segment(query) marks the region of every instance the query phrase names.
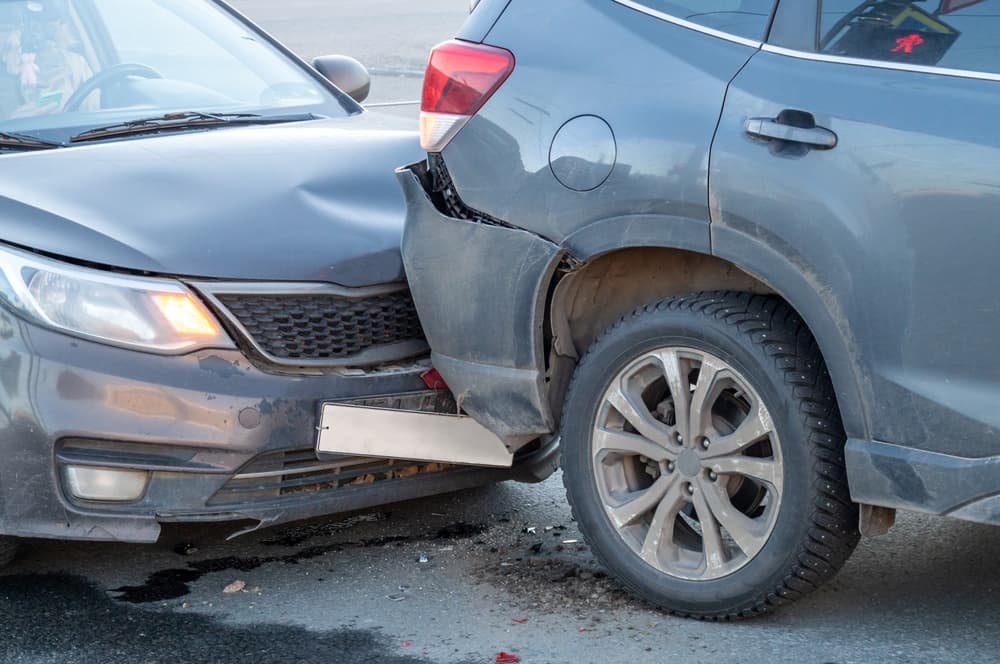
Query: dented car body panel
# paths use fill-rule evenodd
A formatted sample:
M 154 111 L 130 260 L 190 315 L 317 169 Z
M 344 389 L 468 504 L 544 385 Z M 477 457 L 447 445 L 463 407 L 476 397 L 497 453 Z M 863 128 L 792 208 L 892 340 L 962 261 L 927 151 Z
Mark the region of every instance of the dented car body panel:
M 281 281 L 318 281 L 354 287 L 403 281 L 398 248 L 404 205 L 391 170 L 420 156 L 418 144 L 409 123 L 370 111 L 347 117 L 277 125 L 188 133 L 82 146 L 64 150 L 4 155 L 0 163 L 0 235 L 6 242 L 54 255 L 131 271 L 192 277 Z M 51 178 L 52 171 L 72 173 L 71 177 Z

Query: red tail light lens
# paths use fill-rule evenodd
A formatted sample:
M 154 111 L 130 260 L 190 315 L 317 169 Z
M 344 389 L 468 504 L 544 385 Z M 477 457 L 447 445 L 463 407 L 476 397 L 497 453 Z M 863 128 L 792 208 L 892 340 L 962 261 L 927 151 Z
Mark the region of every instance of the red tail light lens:
M 432 51 L 425 75 L 421 109 L 421 136 L 424 149 L 430 152 L 439 152 L 471 116 L 475 115 L 512 73 L 515 66 L 515 59 L 512 53 L 502 48 L 453 40 L 437 46 Z
M 515 63 L 513 54 L 501 48 L 450 40 L 438 46 L 432 51 L 425 76 L 421 110 L 425 112 L 465 115 L 474 115 L 490 97 L 503 83 L 513 71 Z

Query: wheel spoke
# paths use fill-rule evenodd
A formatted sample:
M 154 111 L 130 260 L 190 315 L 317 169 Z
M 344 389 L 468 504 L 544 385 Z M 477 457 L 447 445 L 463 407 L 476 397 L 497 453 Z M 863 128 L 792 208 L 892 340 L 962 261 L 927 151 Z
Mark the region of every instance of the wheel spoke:
M 675 453 L 643 436 L 626 432 L 604 429 L 598 429 L 594 435 L 595 458 L 602 462 L 608 455 L 615 454 L 624 456 L 639 455 L 655 461 L 673 460 L 677 457 Z
M 674 481 L 670 486 L 655 511 L 641 549 L 640 554 L 643 559 L 650 564 L 655 566 L 659 565 L 659 553 L 662 547 L 666 545 L 673 546 L 673 530 L 675 521 L 685 502 L 680 481 Z
M 689 411 L 689 435 L 693 436 L 704 433 L 711 424 L 711 410 L 718 392 L 717 388 L 720 378 L 726 370 L 725 366 L 711 358 L 703 357 L 699 370 L 698 379 L 695 390 L 691 396 Z
M 643 515 L 655 509 L 661 502 L 673 485 L 677 483 L 676 474 L 662 475 L 649 487 L 639 492 L 637 496 L 622 504 L 608 509 L 611 518 L 616 527 L 620 529 L 633 524 Z
M 706 505 L 714 517 L 748 558 L 752 556 L 763 546 L 767 530 L 766 523 L 757 521 L 748 517 L 739 511 L 730 501 L 729 497 L 718 484 L 703 481 L 699 484 L 704 496 Z
M 702 532 L 702 537 L 705 559 L 705 572 L 710 575 L 723 567 L 727 561 L 725 548 L 719 523 L 709 507 L 701 490 L 697 490 L 692 498 Z
M 690 386 L 687 374 L 681 366 L 681 358 L 676 350 L 666 350 L 656 353 L 656 356 L 661 363 L 670 394 L 673 401 L 677 429 L 686 440 L 691 435 L 689 418 L 690 400 Z
M 716 473 L 744 476 L 764 483 L 774 488 L 780 488 L 781 481 L 780 474 L 780 467 L 773 460 L 742 456 L 731 456 L 727 457 L 712 459 L 710 468 Z
M 773 425 L 769 413 L 758 400 L 754 399 L 751 411 L 732 433 L 713 440 L 709 449 L 702 454 L 706 458 L 712 458 L 736 455 L 773 433 Z
M 620 384 L 617 389 L 612 390 L 608 398 L 609 403 L 644 437 L 657 443 L 664 447 L 670 444 L 671 437 L 670 432 L 665 425 L 655 419 L 640 399 L 636 401 L 627 394 Z

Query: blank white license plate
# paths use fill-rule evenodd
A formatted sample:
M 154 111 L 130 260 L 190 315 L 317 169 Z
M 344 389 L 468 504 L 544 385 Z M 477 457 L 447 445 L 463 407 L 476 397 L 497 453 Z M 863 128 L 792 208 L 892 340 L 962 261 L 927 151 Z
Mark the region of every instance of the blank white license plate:
M 497 436 L 469 417 L 435 413 L 386 409 L 337 404 L 323 404 L 317 448 L 318 453 L 349 455 L 483 466 L 508 467 L 512 466 L 513 456 Z

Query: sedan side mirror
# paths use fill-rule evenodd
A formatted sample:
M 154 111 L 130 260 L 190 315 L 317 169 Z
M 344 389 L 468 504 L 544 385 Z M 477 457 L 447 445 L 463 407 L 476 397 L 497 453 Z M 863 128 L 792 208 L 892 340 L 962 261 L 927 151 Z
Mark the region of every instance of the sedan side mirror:
M 371 85 L 371 78 L 367 69 L 357 60 L 348 56 L 336 55 L 328 55 L 315 58 L 312 63 L 315 69 L 354 100 L 360 103 L 366 100 L 369 94 Z

